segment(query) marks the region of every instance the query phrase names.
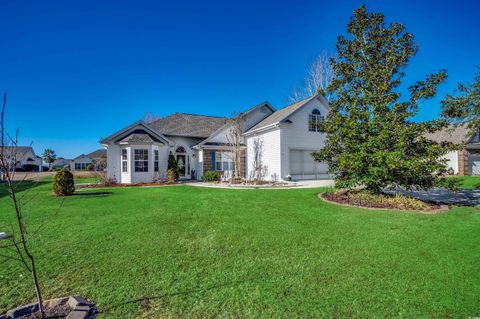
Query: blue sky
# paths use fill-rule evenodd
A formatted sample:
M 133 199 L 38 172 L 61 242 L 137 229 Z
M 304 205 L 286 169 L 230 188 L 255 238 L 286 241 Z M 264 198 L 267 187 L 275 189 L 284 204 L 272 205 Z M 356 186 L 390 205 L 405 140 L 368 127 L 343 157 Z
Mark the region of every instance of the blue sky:
M 316 55 L 325 50 L 333 52 L 337 35 L 346 34 L 346 26 L 354 9 L 364 3 L 370 11 L 383 11 L 388 21 L 405 23 L 408 31 L 413 33 L 420 48 L 407 70 L 407 83 L 423 78 L 426 74 L 446 68 L 449 74 L 448 83 L 441 88 L 439 99 L 424 104 L 419 119 L 429 119 L 438 116 L 438 103 L 445 94 L 451 92 L 459 81 L 469 81 L 473 78 L 480 60 L 480 5 L 473 1 L 353 1 L 120 1 L 38 1 L 4 0 L 0 12 L 0 90 L 8 92 L 7 118 L 10 131 L 19 127 L 23 145 L 32 142 L 37 154 L 47 147 L 53 148 L 59 156 L 73 157 L 99 148 L 98 140 L 143 117 L 147 112 L 164 115 L 174 112 L 184 112 L 226 116 L 267 100 L 278 108 L 284 106 L 292 89 L 304 76 L 307 68 Z

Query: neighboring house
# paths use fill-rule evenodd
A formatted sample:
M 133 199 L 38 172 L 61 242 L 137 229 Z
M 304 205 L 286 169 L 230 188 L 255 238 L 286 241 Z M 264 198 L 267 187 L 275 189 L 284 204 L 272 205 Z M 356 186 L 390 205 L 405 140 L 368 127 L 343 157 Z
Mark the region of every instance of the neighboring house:
M 105 149 L 100 149 L 95 151 L 88 154 L 83 154 L 73 159 L 70 164 L 70 169 L 74 171 L 85 171 L 90 164 L 94 164 L 94 170 L 101 171 L 105 170 L 106 166 L 106 159 L 107 153 Z
M 42 158 L 36 155 L 32 147 L 28 146 L 21 146 L 13 147 L 7 146 L 4 147 L 5 157 L 8 158 L 13 162 L 15 159 L 15 166 L 16 170 L 32 172 L 32 171 L 37 172 L 42 171 L 42 162 L 43 164 Z
M 200 179 L 205 170 L 218 170 L 225 176 L 230 176 L 233 169 L 233 161 L 227 137 L 231 129 L 229 118 L 179 113 L 175 113 L 148 124 L 140 120 L 100 141 L 107 150 L 107 174 L 109 178 L 124 184 L 150 182 L 165 178 L 168 165 L 168 155 L 173 154 L 179 165 L 181 179 Z M 276 111 L 267 101 L 240 114 L 242 120 L 243 138 L 242 145 L 243 151 L 241 172 L 244 178 L 251 179 L 260 178 L 273 181 L 323 178 L 327 177 L 328 168 L 326 164 L 315 162 L 310 153 L 323 147 L 327 135 L 321 131 L 321 124 L 328 112 L 328 102 L 320 95 L 316 95 Z
M 70 167 L 70 163 L 74 160 L 70 159 L 58 158 L 51 164 L 51 170 L 56 170 L 61 169 L 66 167 Z
M 104 171 L 106 168 L 107 157 L 107 153 L 106 149 L 99 149 L 97 150 L 92 152 L 88 154 L 87 153 L 87 157 L 91 158 L 93 163 L 94 163 L 94 170 L 97 171 Z
M 464 124 L 462 125 L 452 125 L 440 131 L 426 135 L 426 138 L 439 143 L 446 142 L 462 145 L 465 146 L 460 150 L 447 153 L 445 157 L 448 159 L 447 165 L 447 169 L 452 169 L 454 173 L 462 176 L 465 175 L 480 176 L 480 129 L 473 132 Z

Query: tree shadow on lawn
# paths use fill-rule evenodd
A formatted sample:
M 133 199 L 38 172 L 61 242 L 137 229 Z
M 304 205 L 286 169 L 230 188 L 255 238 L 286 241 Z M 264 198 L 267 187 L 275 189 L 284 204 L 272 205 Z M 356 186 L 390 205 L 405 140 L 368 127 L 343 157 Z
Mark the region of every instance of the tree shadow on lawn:
M 31 191 L 35 188 L 42 186 L 49 183 L 50 182 L 44 181 L 37 181 L 26 180 L 22 181 L 13 181 L 15 189 L 16 187 L 16 192 Z M 1 180 L 0 185 L 0 199 L 9 195 L 7 182 Z
M 73 195 L 73 196 L 78 197 L 105 197 L 113 194 L 113 192 L 107 191 L 93 192 L 87 191 L 89 192 L 75 192 Z
M 148 308 L 151 302 L 157 300 L 165 299 L 165 298 L 183 295 L 188 295 L 199 292 L 205 292 L 221 288 L 235 286 L 248 282 L 253 281 L 253 279 L 247 279 L 243 280 L 239 280 L 225 283 L 221 283 L 213 285 L 203 288 L 193 288 L 186 290 L 169 293 L 161 294 L 162 295 L 145 296 L 135 299 L 127 300 L 123 302 L 117 304 L 106 306 L 104 310 L 97 313 L 108 313 L 112 309 L 114 309 L 123 305 L 133 304 L 137 304 L 143 308 Z

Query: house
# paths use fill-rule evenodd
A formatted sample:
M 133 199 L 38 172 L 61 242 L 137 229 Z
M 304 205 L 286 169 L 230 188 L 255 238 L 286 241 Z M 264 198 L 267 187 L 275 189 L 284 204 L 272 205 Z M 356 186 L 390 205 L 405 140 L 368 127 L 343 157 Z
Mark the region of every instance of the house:
M 106 166 L 107 151 L 104 149 L 100 149 L 87 154 L 82 154 L 73 159 L 70 163 L 70 169 L 73 171 L 83 171 L 87 170 L 87 169 L 90 164 L 94 165 L 94 171 L 104 171 Z
M 444 156 L 447 160 L 447 169 L 451 169 L 453 173 L 461 176 L 465 175 L 480 176 L 480 129 L 475 130 L 472 135 L 472 130 L 468 128 L 466 124 L 452 125 L 434 133 L 426 134 L 426 138 L 439 143 L 447 142 L 464 146 L 461 150 L 449 152 Z
M 19 171 L 36 172 L 42 171 L 42 165 L 43 161 L 42 158 L 36 155 L 32 147 L 28 146 L 18 146 L 14 147 L 10 146 L 5 146 L 3 149 L 6 158 L 8 158 L 11 162 L 15 161 L 15 169 Z
M 175 157 L 179 166 L 181 179 L 200 179 L 204 171 L 213 170 L 222 172 L 223 176 L 229 176 L 233 169 L 232 149 L 227 139 L 233 127 L 229 118 L 181 113 L 175 113 L 150 123 L 138 121 L 99 141 L 107 150 L 107 177 L 124 184 L 150 182 L 165 178 L 168 165 L 169 153 Z M 277 110 L 269 102 L 263 102 L 240 114 L 243 136 L 241 143 L 242 152 L 241 163 L 241 175 L 247 179 L 261 178 L 272 181 L 327 178 L 328 169 L 327 164 L 315 162 L 310 153 L 323 147 L 327 135 L 322 132 L 320 124 L 328 113 L 329 105 L 322 95 L 315 95 L 306 99 Z
M 58 170 L 66 167 L 70 167 L 70 163 L 74 160 L 70 159 L 58 158 L 54 160 L 54 161 L 50 166 L 52 171 L 53 170 Z

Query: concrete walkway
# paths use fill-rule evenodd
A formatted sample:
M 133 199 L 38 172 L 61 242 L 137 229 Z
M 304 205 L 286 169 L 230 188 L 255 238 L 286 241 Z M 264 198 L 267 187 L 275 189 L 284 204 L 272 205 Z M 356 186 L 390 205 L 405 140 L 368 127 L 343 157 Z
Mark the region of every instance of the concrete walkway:
M 288 182 L 281 186 L 265 185 L 231 185 L 227 183 L 215 183 L 195 182 L 189 181 L 182 183 L 190 186 L 201 187 L 217 188 L 228 189 L 289 189 L 308 188 L 312 188 L 329 187 L 334 185 L 334 181 L 329 179 L 323 180 L 313 180 L 293 182 Z
M 389 191 L 385 193 L 393 193 L 397 192 L 404 195 L 409 196 L 425 201 L 433 202 L 439 204 L 457 205 L 468 206 L 480 206 L 480 190 L 462 189 L 457 192 L 453 192 L 445 189 L 436 188 L 428 191 L 409 191 L 403 190 Z

